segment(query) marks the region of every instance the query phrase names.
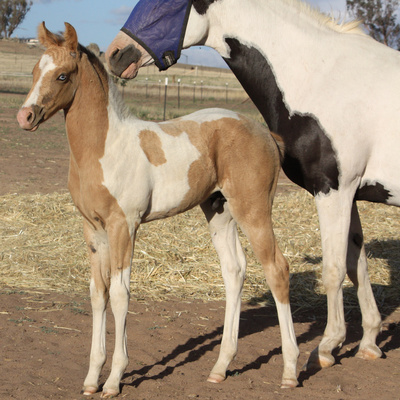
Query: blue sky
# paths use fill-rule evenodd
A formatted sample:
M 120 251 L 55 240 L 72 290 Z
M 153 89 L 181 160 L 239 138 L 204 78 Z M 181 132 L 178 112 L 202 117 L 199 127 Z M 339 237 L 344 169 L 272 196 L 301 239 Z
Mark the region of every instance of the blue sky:
M 138 0 L 125 1 L 121 0 L 33 0 L 33 4 L 23 23 L 15 31 L 13 36 L 24 37 L 36 37 L 37 26 L 44 20 L 49 30 L 56 32 L 64 30 L 64 21 L 71 23 L 77 29 L 79 40 L 84 46 L 95 42 L 104 51 L 122 26 Z M 181 62 L 200 65 L 224 66 L 225 64 L 219 55 L 214 51 L 203 47 L 184 50 Z M 344 16 L 346 8 L 346 0 L 307 0 L 310 4 L 319 7 L 321 11 L 339 13 Z

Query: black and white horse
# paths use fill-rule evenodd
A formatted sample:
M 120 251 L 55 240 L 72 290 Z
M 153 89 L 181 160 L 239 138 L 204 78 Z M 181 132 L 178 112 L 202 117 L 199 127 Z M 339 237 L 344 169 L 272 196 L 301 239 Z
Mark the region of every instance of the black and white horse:
M 270 129 L 284 140 L 286 151 L 283 168 L 289 178 L 315 196 L 320 222 L 323 256 L 323 281 L 327 291 L 328 309 L 328 320 L 322 341 L 310 356 L 308 367 L 326 367 L 335 363 L 331 352 L 344 341 L 346 332 L 344 315 L 342 286 L 346 272 L 357 288 L 364 332 L 357 355 L 365 359 L 375 359 L 382 355 L 375 341 L 381 327 L 381 319 L 369 281 L 362 230 L 356 200 L 364 200 L 400 206 L 399 156 L 400 138 L 400 53 L 378 43 L 362 32 L 357 22 L 339 24 L 300 0 L 176 0 L 169 3 L 187 7 L 180 32 L 182 36 L 181 46 L 169 48 L 171 42 L 160 36 L 156 39 L 158 48 L 156 53 L 140 34 L 146 27 L 146 18 L 140 15 L 141 29 L 137 31 L 128 23 L 109 46 L 107 57 L 112 70 L 124 78 L 134 78 L 139 67 L 154 61 L 161 69 L 166 68 L 179 57 L 180 49 L 196 45 L 204 45 L 214 48 L 226 61 L 264 117 Z M 138 5 L 144 2 L 154 6 L 162 0 L 141 0 Z M 158 14 L 157 22 L 164 18 Z M 161 43 L 166 47 L 160 52 Z

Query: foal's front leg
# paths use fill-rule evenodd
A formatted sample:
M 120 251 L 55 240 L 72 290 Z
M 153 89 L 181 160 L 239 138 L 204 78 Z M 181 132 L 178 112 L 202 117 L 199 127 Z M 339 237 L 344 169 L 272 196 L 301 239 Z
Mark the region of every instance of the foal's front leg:
M 106 308 L 109 296 L 109 285 L 108 281 L 110 272 L 110 259 L 108 242 L 105 231 L 99 232 L 94 230 L 87 221 L 84 221 L 84 229 L 85 239 L 88 245 L 91 268 L 91 278 L 90 289 L 93 319 L 92 334 L 92 340 L 89 371 L 85 380 L 82 393 L 85 395 L 91 395 L 97 392 L 98 388 L 98 380 L 103 366 L 106 360 L 106 347 L 105 343 L 106 323 Z
M 110 298 L 111 306 L 115 321 L 115 345 L 112 363 L 112 367 L 110 375 L 104 385 L 102 397 L 109 398 L 118 395 L 120 391 L 120 382 L 123 374 L 128 364 L 128 360 L 126 330 L 126 320 L 128 309 L 130 294 L 130 277 L 134 238 L 136 231 L 130 234 L 127 224 L 124 218 L 120 220 L 114 221 L 107 228 L 107 232 L 109 240 L 111 265 L 110 292 Z

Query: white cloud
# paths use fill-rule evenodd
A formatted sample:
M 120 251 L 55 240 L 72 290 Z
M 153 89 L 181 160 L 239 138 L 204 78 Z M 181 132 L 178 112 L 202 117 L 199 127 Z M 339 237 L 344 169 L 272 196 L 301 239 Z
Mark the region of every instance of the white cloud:
M 132 6 L 121 6 L 121 7 L 111 10 L 110 13 L 112 17 L 107 19 L 106 22 L 115 25 L 122 27 L 130 14 L 132 10 Z

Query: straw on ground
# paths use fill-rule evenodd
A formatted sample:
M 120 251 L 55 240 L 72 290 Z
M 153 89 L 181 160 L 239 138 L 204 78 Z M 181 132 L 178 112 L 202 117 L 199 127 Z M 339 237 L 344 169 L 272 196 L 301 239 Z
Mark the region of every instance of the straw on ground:
M 3 285 L 21 288 L 35 288 L 68 292 L 87 292 L 90 275 L 87 253 L 82 231 L 82 218 L 73 205 L 68 193 L 55 193 L 48 195 L 7 195 L 0 198 L 0 278 Z M 200 210 L 197 208 L 173 218 L 142 225 L 139 232 L 134 255 L 131 283 L 133 298 L 149 298 L 163 300 L 170 296 L 186 299 L 220 300 L 224 298 L 224 289 L 217 256 L 212 245 L 204 218 Z M 276 196 L 274 207 L 274 227 L 279 244 L 290 264 L 291 272 L 291 299 L 294 309 L 325 308 L 324 290 L 321 281 L 321 262 L 322 258 L 318 222 L 313 198 L 303 191 L 294 191 Z M 400 209 L 368 203 L 360 203 L 360 210 L 367 246 L 370 276 L 381 311 L 390 304 L 400 304 L 400 242 L 398 238 L 400 230 Z M 246 239 L 241 235 L 248 262 L 247 277 L 244 290 L 244 300 L 257 302 L 272 302 L 260 265 L 256 261 Z M 356 295 L 351 283 L 345 281 L 345 300 L 348 310 L 357 307 Z

